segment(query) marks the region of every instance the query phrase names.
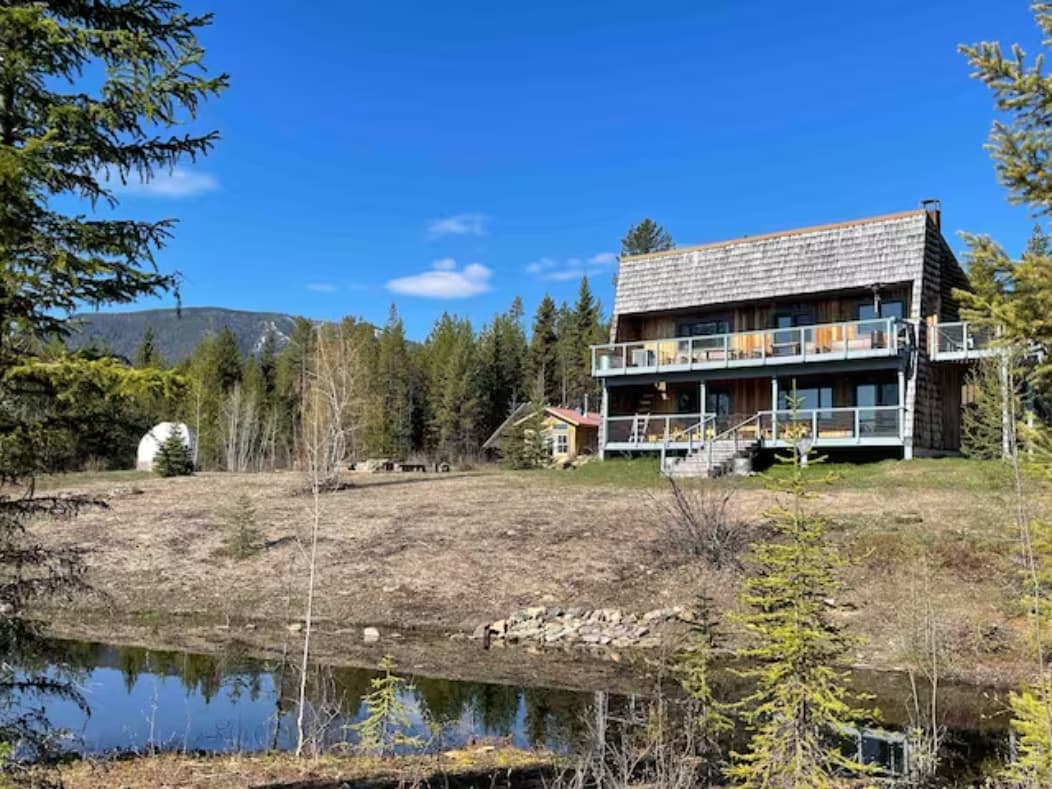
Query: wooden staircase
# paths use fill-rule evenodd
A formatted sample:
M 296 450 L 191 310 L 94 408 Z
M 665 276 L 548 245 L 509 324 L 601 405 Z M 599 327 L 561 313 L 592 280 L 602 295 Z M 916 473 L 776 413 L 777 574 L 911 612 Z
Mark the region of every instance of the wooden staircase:
M 676 477 L 698 477 L 711 478 L 721 476 L 732 471 L 735 460 L 750 456 L 760 447 L 760 441 L 755 438 L 745 438 L 741 435 L 742 428 L 760 419 L 758 414 L 705 441 L 703 445 L 681 458 L 668 458 L 664 460 L 662 472 L 666 475 Z

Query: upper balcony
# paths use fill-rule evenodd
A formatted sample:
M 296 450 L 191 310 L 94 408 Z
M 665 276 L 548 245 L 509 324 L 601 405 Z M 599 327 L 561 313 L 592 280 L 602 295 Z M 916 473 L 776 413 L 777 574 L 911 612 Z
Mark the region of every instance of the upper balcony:
M 998 332 L 990 327 L 971 324 L 967 322 L 952 322 L 948 323 L 934 323 L 929 326 L 929 356 L 934 361 L 957 361 L 961 362 L 996 355 L 1002 348 L 995 344 Z
M 711 335 L 605 344 L 591 347 L 593 376 L 611 376 L 750 367 L 759 367 L 896 356 L 909 346 L 905 323 L 896 317 Z

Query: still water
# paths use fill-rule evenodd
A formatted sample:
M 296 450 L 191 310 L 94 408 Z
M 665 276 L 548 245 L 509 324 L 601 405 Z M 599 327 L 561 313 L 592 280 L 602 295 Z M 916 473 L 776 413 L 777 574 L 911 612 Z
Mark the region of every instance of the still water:
M 154 749 L 219 752 L 288 749 L 294 745 L 299 674 L 295 667 L 251 657 L 234 645 L 218 656 L 84 642 L 52 641 L 39 662 L 24 668 L 74 682 L 91 711 L 88 715 L 72 700 L 47 699 L 43 706 L 51 724 L 65 731 L 63 748 L 79 753 L 148 752 Z M 613 717 L 645 724 L 648 698 L 537 687 L 522 687 L 409 676 L 401 696 L 407 719 L 404 735 L 414 740 L 413 749 L 440 750 L 485 740 L 566 752 L 587 741 L 599 700 Z M 944 775 L 966 786 L 1003 761 L 1008 750 L 1004 699 L 992 690 L 946 683 L 940 691 L 940 720 L 945 728 Z M 365 715 L 363 700 L 377 671 L 357 668 L 314 666 L 308 677 L 308 724 L 321 748 L 356 744 L 354 724 Z M 884 712 L 879 726 L 861 731 L 847 747 L 894 772 L 903 761 L 902 734 L 911 726 L 908 684 L 900 675 L 856 672 L 853 682 Z M 738 698 L 744 693 L 731 672 L 725 672 L 721 698 Z M 744 745 L 745 731 L 734 734 L 734 748 Z

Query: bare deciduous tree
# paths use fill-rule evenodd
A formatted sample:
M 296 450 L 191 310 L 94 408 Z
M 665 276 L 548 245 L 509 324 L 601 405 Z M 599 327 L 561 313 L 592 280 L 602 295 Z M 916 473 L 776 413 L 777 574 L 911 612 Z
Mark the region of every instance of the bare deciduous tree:
M 302 755 L 305 742 L 304 727 L 308 670 L 317 577 L 317 553 L 323 493 L 339 488 L 340 472 L 353 441 L 365 427 L 365 367 L 354 341 L 340 327 L 322 326 L 317 329 L 312 357 L 307 375 L 307 391 L 304 399 L 303 430 L 303 445 L 311 497 L 310 529 L 306 539 L 299 539 L 300 547 L 307 564 L 307 583 L 304 624 L 304 636 L 298 704 L 296 756 Z

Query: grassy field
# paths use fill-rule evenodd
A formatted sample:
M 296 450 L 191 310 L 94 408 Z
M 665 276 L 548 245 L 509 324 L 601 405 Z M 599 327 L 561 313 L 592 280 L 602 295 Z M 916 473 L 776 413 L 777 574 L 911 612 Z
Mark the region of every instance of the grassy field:
M 493 470 L 451 475 L 352 476 L 348 488 L 323 497 L 317 610 L 321 630 L 334 635 L 368 623 L 383 629 L 465 633 L 525 606 L 546 605 L 616 608 L 637 613 L 678 605 L 689 606 L 703 590 L 726 612 L 734 611 L 741 570 L 714 569 L 670 540 L 670 500 L 653 460 L 614 460 L 569 471 L 507 473 Z M 956 459 L 850 465 L 829 464 L 815 474 L 834 472 L 836 480 L 820 487 L 810 505 L 829 518 L 843 555 L 851 559 L 843 622 L 866 640 L 852 659 L 860 665 L 899 667 L 913 649 L 920 618 L 928 606 L 936 613 L 946 653 L 957 675 L 995 681 L 1022 661 L 1026 636 L 1015 600 L 1018 580 L 1010 527 L 1007 479 L 999 466 Z M 73 521 L 33 525 L 32 534 L 46 543 L 86 547 L 95 597 L 81 597 L 51 615 L 78 623 L 110 619 L 210 633 L 218 628 L 275 625 L 280 632 L 302 603 L 305 575 L 299 540 L 310 522 L 310 499 L 298 474 L 206 474 L 170 479 L 120 474 L 63 477 L 48 481 L 48 488 L 106 496 L 109 509 L 86 512 Z M 763 477 L 699 483 L 733 491 L 728 515 L 754 539 L 778 494 L 766 489 Z M 240 496 L 247 497 L 265 539 L 265 549 L 246 559 L 233 559 L 225 549 L 231 505 Z

